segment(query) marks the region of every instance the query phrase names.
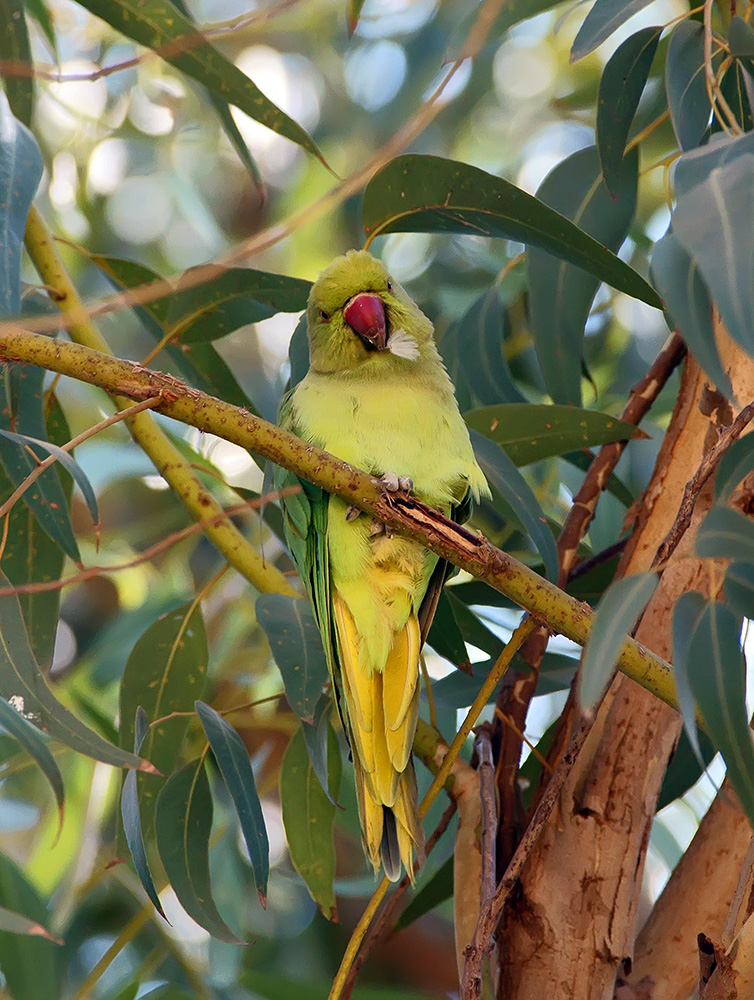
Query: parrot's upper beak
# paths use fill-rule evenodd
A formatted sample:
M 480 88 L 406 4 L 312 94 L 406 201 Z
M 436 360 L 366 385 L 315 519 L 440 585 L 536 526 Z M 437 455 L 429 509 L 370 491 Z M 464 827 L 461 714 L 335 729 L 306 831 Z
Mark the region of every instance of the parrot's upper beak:
M 344 310 L 344 317 L 347 323 L 362 340 L 368 350 L 386 351 L 387 333 L 385 307 L 383 301 L 377 294 L 361 293 L 352 298 L 347 304 Z

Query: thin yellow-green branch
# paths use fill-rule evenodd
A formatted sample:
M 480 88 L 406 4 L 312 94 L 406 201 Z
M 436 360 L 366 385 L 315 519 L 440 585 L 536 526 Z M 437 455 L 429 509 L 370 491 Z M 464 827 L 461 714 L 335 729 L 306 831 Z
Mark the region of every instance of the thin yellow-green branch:
M 396 533 L 411 537 L 508 597 L 550 629 L 584 645 L 592 628 L 593 610 L 586 604 L 579 602 L 481 536 L 457 524 L 413 498 L 386 492 L 381 482 L 285 430 L 232 405 L 185 386 L 180 380 L 81 346 L 7 327 L 0 331 L 0 357 L 23 361 L 87 382 L 126 398 L 161 397 L 154 410 L 220 437 L 276 463 L 367 512 Z M 673 707 L 678 707 L 671 666 L 665 661 L 629 637 L 622 646 L 618 668 Z
M 203 521 L 217 514 L 217 520 L 205 523 L 204 532 L 232 566 L 260 591 L 280 593 L 295 596 L 297 592 L 277 568 L 266 562 L 225 515 L 222 508 L 196 477 L 179 451 L 174 446 L 147 411 L 131 415 L 125 420 L 133 437 L 184 504 L 195 521 Z M 28 218 L 25 241 L 27 249 L 43 282 L 57 291 L 55 297 L 62 313 L 69 319 L 70 338 L 83 347 L 109 355 L 108 345 L 98 330 L 88 318 L 85 308 L 59 255 L 53 239 L 36 209 L 32 207 Z M 118 385 L 109 390 L 118 409 L 122 410 L 132 406 L 132 397 L 119 392 Z M 160 395 L 150 391 L 149 395 Z

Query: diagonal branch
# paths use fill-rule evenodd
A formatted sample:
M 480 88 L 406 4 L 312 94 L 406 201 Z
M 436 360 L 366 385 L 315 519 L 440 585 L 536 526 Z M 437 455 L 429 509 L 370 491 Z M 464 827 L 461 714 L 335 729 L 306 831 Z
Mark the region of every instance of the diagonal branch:
M 161 397 L 154 410 L 236 444 L 278 464 L 365 511 L 396 532 L 416 540 L 505 595 L 550 629 L 584 645 L 591 629 L 593 613 L 589 606 L 577 601 L 481 536 L 455 523 L 419 501 L 400 494 L 388 495 L 379 481 L 292 434 L 245 411 L 188 387 L 179 380 L 85 347 L 6 327 L 0 334 L 0 358 L 23 361 L 84 381 L 120 396 L 141 399 L 151 396 Z M 677 706 L 672 670 L 667 662 L 629 638 L 621 649 L 619 668 L 670 705 Z

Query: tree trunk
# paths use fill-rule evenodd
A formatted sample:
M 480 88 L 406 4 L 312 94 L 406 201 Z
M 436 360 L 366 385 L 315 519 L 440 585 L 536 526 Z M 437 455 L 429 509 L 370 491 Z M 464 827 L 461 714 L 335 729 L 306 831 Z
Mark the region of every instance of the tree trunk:
M 626 677 L 618 676 L 609 690 L 585 746 L 563 790 L 559 804 L 527 862 L 520 881 L 509 900 L 498 935 L 498 996 L 507 1000 L 540 1000 L 544 997 L 601 1000 L 613 997 L 617 972 L 630 969 L 644 862 L 657 796 L 681 726 L 677 714 Z M 736 411 L 712 390 L 694 359 L 687 360 L 678 398 L 650 483 L 636 511 L 633 535 L 618 573 L 624 575 L 649 570 L 659 546 L 675 520 L 685 486 L 716 439 L 719 428 L 729 425 Z M 693 541 L 699 522 L 711 503 L 711 479 L 698 498 L 691 525 L 667 564 L 659 586 L 638 628 L 637 639 L 668 660 L 672 654 L 672 606 L 686 590 L 710 591 L 710 563 L 693 557 Z M 754 363 L 721 334 L 721 354 L 739 400 L 754 399 Z

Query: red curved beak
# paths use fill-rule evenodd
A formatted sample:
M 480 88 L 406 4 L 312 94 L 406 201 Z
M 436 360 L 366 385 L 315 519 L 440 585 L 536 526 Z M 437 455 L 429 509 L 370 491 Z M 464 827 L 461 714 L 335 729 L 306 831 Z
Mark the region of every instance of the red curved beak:
M 361 293 L 351 299 L 344 309 L 344 317 L 347 323 L 362 339 L 368 349 L 382 351 L 386 349 L 387 337 L 385 307 L 381 298 L 377 295 L 366 293 Z

